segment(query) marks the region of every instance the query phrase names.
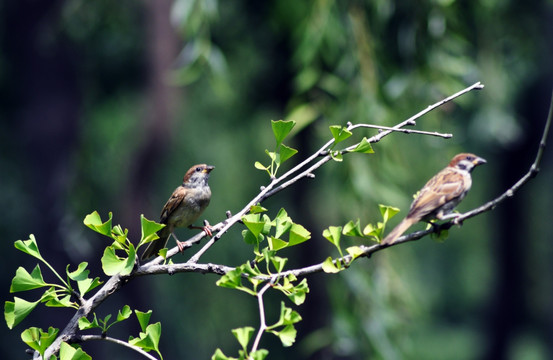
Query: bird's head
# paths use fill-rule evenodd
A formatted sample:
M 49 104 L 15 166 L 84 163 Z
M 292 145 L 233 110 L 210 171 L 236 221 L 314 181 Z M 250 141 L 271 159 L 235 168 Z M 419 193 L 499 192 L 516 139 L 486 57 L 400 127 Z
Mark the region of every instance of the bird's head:
M 462 153 L 457 155 L 453 158 L 449 164 L 449 167 L 453 167 L 462 170 L 470 172 L 477 166 L 486 163 L 486 160 L 476 155 L 469 153 Z
M 183 186 L 192 186 L 207 185 L 210 173 L 214 168 L 214 166 L 203 164 L 199 164 L 193 166 L 188 170 L 184 176 L 183 181 Z

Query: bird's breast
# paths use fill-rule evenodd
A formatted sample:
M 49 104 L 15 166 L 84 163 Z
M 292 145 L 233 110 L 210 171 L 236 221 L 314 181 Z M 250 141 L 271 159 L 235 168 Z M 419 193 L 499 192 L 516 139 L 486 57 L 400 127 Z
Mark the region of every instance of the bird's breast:
M 209 204 L 211 196 L 211 192 L 209 187 L 203 187 L 197 189 L 189 190 L 190 194 L 187 194 L 182 204 L 171 214 L 170 221 L 174 227 L 186 227 L 192 225 L 203 212 Z

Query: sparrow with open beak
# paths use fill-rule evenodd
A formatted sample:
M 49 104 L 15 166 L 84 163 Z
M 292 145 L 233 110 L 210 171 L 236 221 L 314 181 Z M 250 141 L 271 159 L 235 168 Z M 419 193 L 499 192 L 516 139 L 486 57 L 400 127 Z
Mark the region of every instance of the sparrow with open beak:
M 211 231 L 208 226 L 200 227 L 194 227 L 193 224 L 203 212 L 209 204 L 211 197 L 211 192 L 208 181 L 211 172 L 215 166 L 200 164 L 191 167 L 184 176 L 182 185 L 176 188 L 171 196 L 163 208 L 160 218 L 160 223 L 167 225 L 157 233 L 160 238 L 150 243 L 141 257 L 143 260 L 158 254 L 159 250 L 163 249 L 166 245 L 169 237 L 177 227 L 186 227 L 203 229 L 209 237 L 211 235 Z M 182 246 L 180 241 L 176 240 L 179 247 L 182 252 Z
M 411 205 L 410 209 L 405 219 L 400 222 L 381 242 L 387 245 L 394 243 L 409 227 L 420 221 L 429 221 L 433 219 L 445 220 L 458 216 L 450 213 L 466 195 L 472 185 L 471 172 L 476 166 L 486 163 L 486 160 L 473 154 L 467 153 L 462 153 L 455 156 L 446 168 L 442 170 L 433 177 L 427 182 Z

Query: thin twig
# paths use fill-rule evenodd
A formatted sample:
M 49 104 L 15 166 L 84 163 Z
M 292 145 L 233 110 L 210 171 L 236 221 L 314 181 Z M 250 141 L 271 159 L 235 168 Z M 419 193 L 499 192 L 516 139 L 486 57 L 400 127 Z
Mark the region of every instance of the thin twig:
M 145 351 L 141 348 L 130 344 L 127 342 L 114 338 L 105 336 L 97 335 L 79 335 L 72 338 L 68 343 L 80 343 L 88 341 L 99 341 L 103 340 L 114 343 L 118 345 L 126 347 L 137 352 L 143 356 L 151 360 L 158 360 L 158 359 Z
M 267 328 L 265 314 L 263 298 L 264 293 L 272 286 L 272 282 L 268 282 L 257 294 L 260 322 L 260 326 L 257 334 L 251 349 L 250 354 L 256 352 L 259 345 L 261 338 L 263 334 Z M 251 360 L 251 356 L 250 359 Z
M 419 118 L 440 106 L 450 101 L 473 90 L 480 90 L 484 88 L 484 85 L 479 82 L 477 82 L 472 85 L 428 107 L 401 123 L 392 128 L 400 128 L 408 124 L 414 124 L 415 120 Z M 376 135 L 370 139 L 368 139 L 370 143 L 380 141 L 383 137 L 389 134 L 393 130 L 386 130 Z M 351 130 L 360 125 L 355 125 L 349 130 Z
M 357 124 L 352 128 L 369 128 L 381 130 L 389 130 L 393 132 L 399 132 L 409 134 L 416 134 L 434 136 L 445 138 L 450 138 L 454 136 L 449 133 L 444 133 L 424 131 L 420 130 L 400 128 L 388 127 L 379 125 L 365 124 Z

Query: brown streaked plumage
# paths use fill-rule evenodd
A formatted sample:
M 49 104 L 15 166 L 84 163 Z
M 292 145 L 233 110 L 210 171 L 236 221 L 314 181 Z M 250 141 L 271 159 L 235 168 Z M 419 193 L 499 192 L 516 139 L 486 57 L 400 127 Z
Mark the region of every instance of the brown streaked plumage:
M 446 168 L 442 170 L 427 182 L 411 205 L 410 209 L 405 219 L 400 222 L 385 238 L 381 243 L 388 245 L 393 243 L 410 227 L 414 224 L 420 221 L 429 221 L 436 218 L 442 220 L 453 217 L 451 212 L 466 195 L 472 185 L 471 172 L 476 166 L 486 163 L 484 159 L 469 153 L 462 153 L 455 156 Z
M 166 245 L 169 237 L 173 232 L 176 227 L 191 227 L 209 204 L 211 197 L 211 191 L 208 182 L 209 176 L 214 167 L 204 164 L 199 164 L 191 167 L 184 176 L 182 185 L 176 188 L 171 196 L 164 206 L 160 218 L 160 223 L 167 225 L 158 232 L 159 239 L 152 241 L 142 255 L 140 259 L 145 259 L 158 254 L 159 250 L 163 249 Z M 209 228 L 203 227 L 204 231 L 209 235 L 210 233 Z

